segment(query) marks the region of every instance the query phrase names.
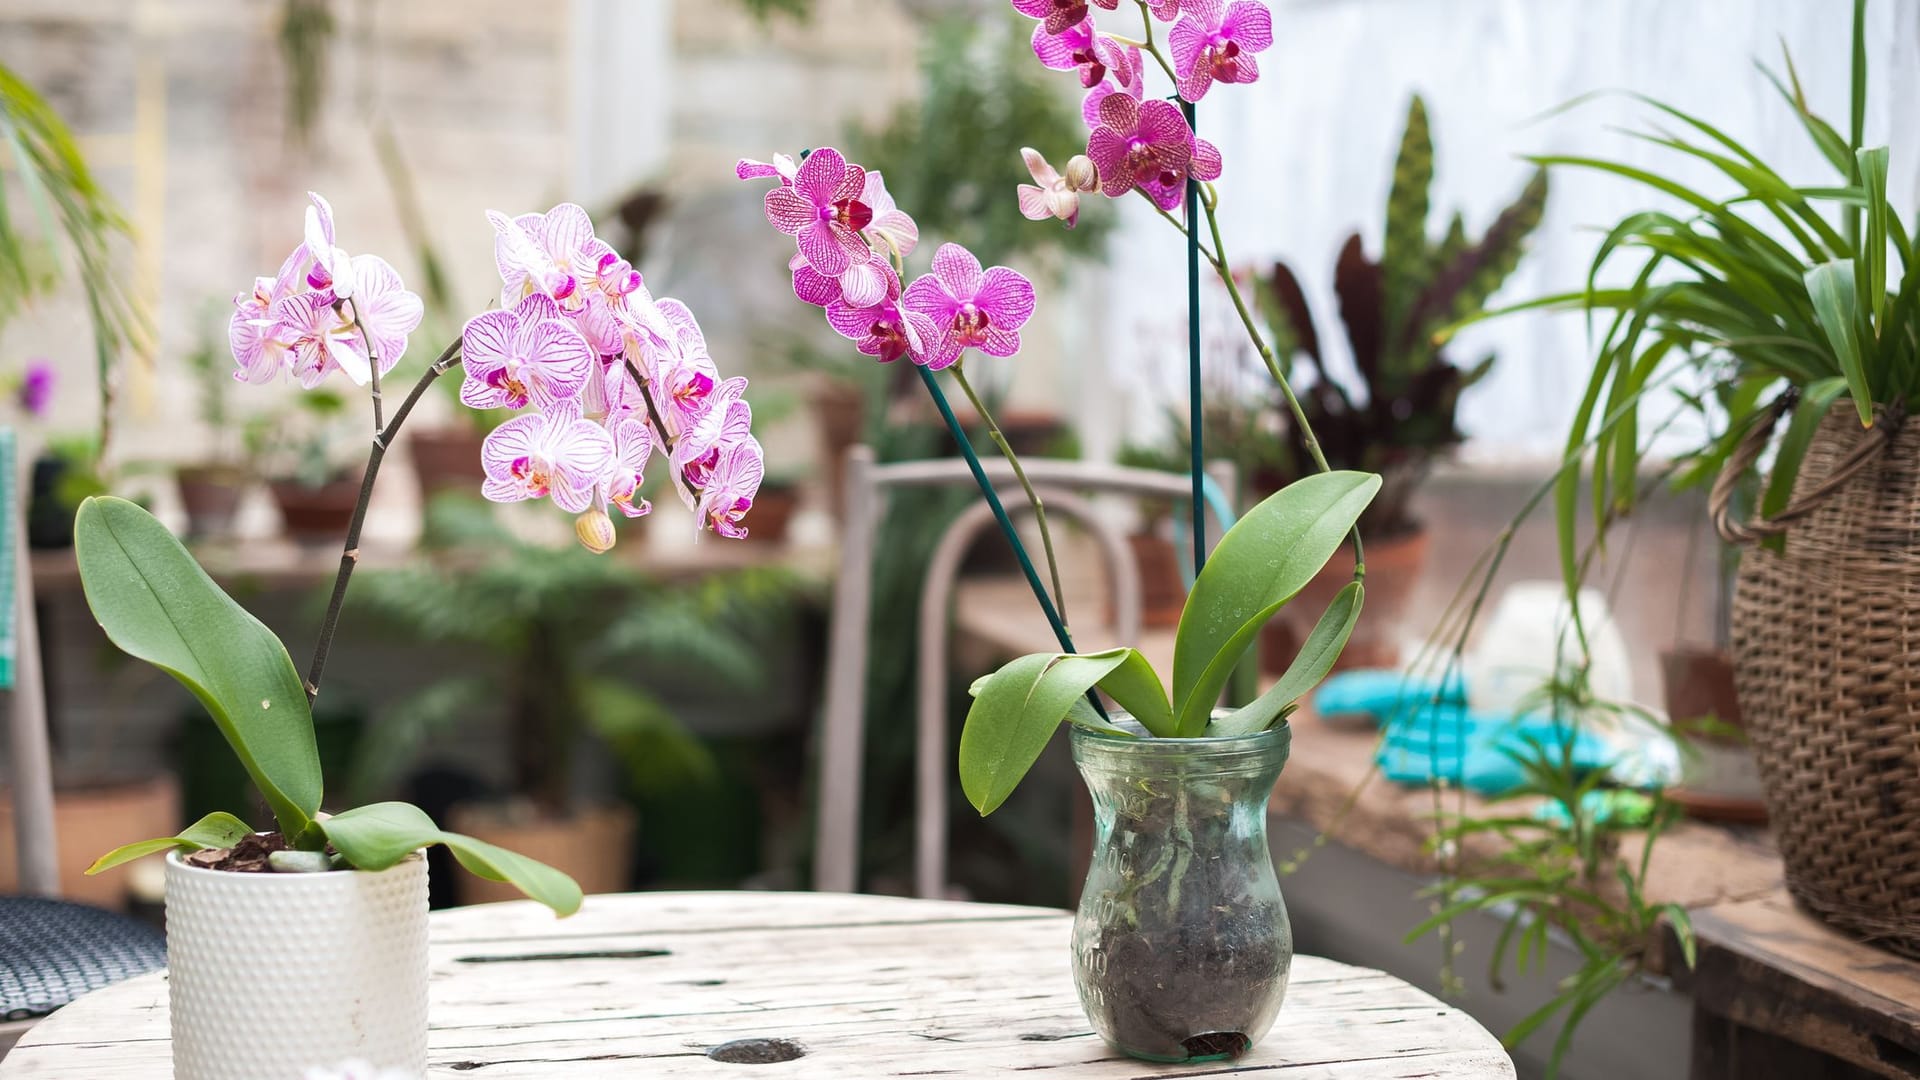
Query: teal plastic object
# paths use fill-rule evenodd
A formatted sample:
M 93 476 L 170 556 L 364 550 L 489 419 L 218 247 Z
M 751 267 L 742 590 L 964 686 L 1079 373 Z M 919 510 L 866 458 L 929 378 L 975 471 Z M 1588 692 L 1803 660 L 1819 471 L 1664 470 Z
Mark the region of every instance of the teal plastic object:
M 1436 707 L 1429 703 L 1425 708 L 1409 709 L 1388 726 L 1375 759 L 1388 779 L 1411 786 L 1426 786 L 1440 779 L 1483 795 L 1496 796 L 1518 789 L 1526 779 L 1516 755 L 1527 755 L 1539 747 L 1557 748 L 1570 738 L 1574 767 L 1583 770 L 1605 768 L 1613 762 L 1614 750 L 1591 732 L 1569 728 L 1546 715 L 1528 714 L 1515 718 L 1478 713 L 1456 705 Z

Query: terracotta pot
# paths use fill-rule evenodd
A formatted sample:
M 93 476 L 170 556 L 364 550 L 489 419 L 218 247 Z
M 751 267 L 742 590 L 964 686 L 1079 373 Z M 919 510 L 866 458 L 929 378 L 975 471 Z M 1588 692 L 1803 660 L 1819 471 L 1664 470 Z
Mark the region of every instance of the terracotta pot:
M 844 463 L 847 452 L 860 441 L 864 430 L 865 395 L 859 385 L 833 379 L 819 384 L 810 397 L 821 441 L 822 459 L 826 466 L 827 486 L 832 510 L 837 517 L 844 505 Z
M 343 870 L 312 874 L 228 872 L 188 866 L 174 852 L 166 857 L 168 963 L 173 1069 L 175 1080 L 301 1080 L 314 1067 L 330 1068 L 354 1060 L 416 1076 L 425 1073 L 428 1035 L 428 873 L 426 859 L 416 853 L 385 872 Z
M 625 891 L 630 889 L 637 818 L 631 807 L 621 804 L 603 806 L 577 812 L 561 820 L 532 814 L 523 818 L 496 804 L 462 804 L 451 810 L 447 828 L 537 859 L 572 876 L 587 894 Z M 524 899 L 523 894 L 513 886 L 462 873 L 457 880 L 456 895 L 463 905 Z
M 1705 820 L 1760 824 L 1768 818 L 1757 765 L 1746 739 L 1737 733 L 1688 730 L 1686 740 L 1690 750 L 1685 766 L 1685 783 L 1667 792 L 1691 817 Z M 1707 718 L 1745 732 L 1736 692 L 1732 659 L 1723 649 L 1683 645 L 1662 651 L 1660 656 L 1666 708 L 1670 722 L 1681 726 Z
M 1264 674 L 1277 676 L 1284 673 L 1293 660 L 1299 649 L 1301 639 L 1290 620 L 1282 618 L 1270 621 L 1260 632 L 1258 643 L 1260 671 Z
M 1345 650 L 1335 664 L 1335 670 L 1366 668 L 1396 668 L 1400 664 L 1404 616 L 1426 562 L 1429 537 L 1424 527 L 1405 536 L 1381 540 L 1365 538 L 1367 570 L 1364 601 L 1360 618 Z M 1328 563 L 1285 610 L 1294 633 L 1302 641 L 1341 588 L 1352 580 L 1353 568 L 1352 548 L 1344 543 Z
M 452 490 L 477 495 L 485 476 L 481 458 L 481 448 L 486 435 L 468 428 L 430 428 L 415 431 L 410 438 L 412 461 L 423 503 L 440 493 Z
M 188 521 L 188 537 L 197 539 L 226 536 L 232 532 L 233 521 L 247 484 L 247 477 L 238 469 L 221 466 L 191 466 L 176 470 L 176 483 Z
M 59 865 L 59 887 L 63 898 L 110 909 L 123 909 L 129 879 L 124 871 L 91 877 L 83 873 L 96 857 L 127 843 L 168 834 L 182 825 L 178 782 L 170 775 L 133 781 L 55 789 L 55 820 Z M 0 895 L 18 892 L 14 822 L 10 794 L 0 801 Z
M 755 498 L 746 520 L 749 529 L 747 541 L 771 544 L 786 543 L 791 522 L 799 506 L 799 489 L 791 484 L 762 485 Z
M 361 485 L 361 477 L 356 476 L 312 487 L 288 479 L 271 482 L 270 489 L 282 516 L 286 534 L 296 542 L 312 544 L 334 544 L 342 541 L 350 523 Z
M 1140 571 L 1142 615 L 1142 626 L 1148 629 L 1163 629 L 1177 627 L 1187 591 L 1181 573 L 1179 552 L 1172 540 L 1156 532 L 1146 531 L 1129 535 L 1128 542 Z

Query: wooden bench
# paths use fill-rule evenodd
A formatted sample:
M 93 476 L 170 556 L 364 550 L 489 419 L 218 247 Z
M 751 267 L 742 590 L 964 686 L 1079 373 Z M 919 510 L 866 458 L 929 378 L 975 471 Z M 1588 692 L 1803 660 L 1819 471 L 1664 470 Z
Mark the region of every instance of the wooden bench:
M 1920 964 L 1833 931 L 1794 904 L 1783 888 L 1761 898 L 1724 903 L 1692 912 L 1699 955 L 1693 972 L 1678 962 L 1670 964 L 1677 987 L 1690 993 L 1694 1004 L 1691 1076 L 1694 1080 L 1848 1080 L 1879 1077 L 1920 1080 Z

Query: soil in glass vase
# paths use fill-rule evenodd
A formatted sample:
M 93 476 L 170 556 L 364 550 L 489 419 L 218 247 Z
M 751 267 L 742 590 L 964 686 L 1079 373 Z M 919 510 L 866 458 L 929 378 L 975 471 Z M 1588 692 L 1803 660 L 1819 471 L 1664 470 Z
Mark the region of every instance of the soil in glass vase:
M 1073 928 L 1073 967 L 1080 1000 L 1095 1028 L 1110 1045 L 1132 1056 L 1161 1063 L 1237 1059 L 1269 1030 L 1285 995 L 1293 954 L 1291 929 L 1269 853 L 1266 825 L 1268 799 L 1290 751 L 1290 729 L 1284 727 L 1241 737 L 1190 739 L 1129 738 L 1073 727 L 1072 755 L 1094 799 L 1094 852 Z M 1145 734 L 1131 719 L 1120 725 Z

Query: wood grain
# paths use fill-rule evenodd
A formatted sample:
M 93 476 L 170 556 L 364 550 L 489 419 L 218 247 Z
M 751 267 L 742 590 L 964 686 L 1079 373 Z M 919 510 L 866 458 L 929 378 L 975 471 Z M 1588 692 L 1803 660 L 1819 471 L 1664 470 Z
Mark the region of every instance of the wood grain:
M 1390 976 L 1313 957 L 1297 957 L 1287 1002 L 1272 1033 L 1241 1062 L 1181 1068 L 1131 1061 L 1108 1049 L 1091 1033 L 1072 989 L 1066 949 L 1071 917 L 1051 910 L 843 895 L 748 893 L 593 896 L 578 917 L 559 922 L 531 903 L 490 905 L 437 914 L 433 922 L 430 1076 L 500 1078 L 651 1077 L 755 1078 L 976 1077 L 1017 1071 L 1112 1080 L 1166 1077 L 1264 1076 L 1358 1080 L 1513 1077 L 1513 1067 L 1496 1039 L 1463 1013 Z M 93 1080 L 163 1080 L 170 1075 L 164 972 L 91 994 L 38 1025 L 0 1065 L 0 1080 L 87 1077 Z M 729 1065 L 706 1057 L 711 1047 L 741 1039 L 784 1039 L 803 1047 L 804 1057 L 774 1065 Z

